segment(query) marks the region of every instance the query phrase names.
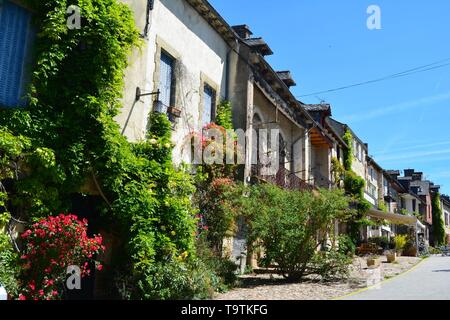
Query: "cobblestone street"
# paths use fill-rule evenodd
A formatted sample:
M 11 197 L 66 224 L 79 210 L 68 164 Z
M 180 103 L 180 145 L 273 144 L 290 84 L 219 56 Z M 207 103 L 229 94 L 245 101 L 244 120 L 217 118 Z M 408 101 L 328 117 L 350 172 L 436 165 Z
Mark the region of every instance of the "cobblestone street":
M 241 277 L 242 284 L 240 288 L 237 288 L 227 293 L 216 296 L 215 300 L 329 300 L 338 298 L 344 296 L 371 285 L 374 284 L 373 279 L 374 275 L 381 274 L 384 279 L 391 278 L 408 270 L 416 265 L 422 260 L 419 258 L 401 257 L 397 258 L 397 262 L 393 264 L 386 263 L 386 257 L 382 258 L 383 263 L 379 269 L 368 269 L 365 258 L 355 258 L 352 267 L 350 279 L 340 282 L 325 283 L 311 279 L 302 283 L 288 283 L 279 276 L 261 275 L 248 275 Z M 379 275 L 375 282 L 381 280 Z

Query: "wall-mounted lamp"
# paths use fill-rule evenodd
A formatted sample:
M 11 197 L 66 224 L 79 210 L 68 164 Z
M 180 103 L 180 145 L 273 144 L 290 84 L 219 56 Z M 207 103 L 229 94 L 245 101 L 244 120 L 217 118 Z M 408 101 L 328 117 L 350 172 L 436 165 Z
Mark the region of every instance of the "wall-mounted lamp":
M 140 100 L 141 97 L 146 96 L 157 95 L 156 100 L 159 101 L 159 97 L 161 93 L 161 92 L 158 88 L 158 91 L 154 92 L 147 93 L 143 93 L 140 88 L 141 87 L 137 87 L 136 89 L 136 93 L 135 100 L 136 102 Z

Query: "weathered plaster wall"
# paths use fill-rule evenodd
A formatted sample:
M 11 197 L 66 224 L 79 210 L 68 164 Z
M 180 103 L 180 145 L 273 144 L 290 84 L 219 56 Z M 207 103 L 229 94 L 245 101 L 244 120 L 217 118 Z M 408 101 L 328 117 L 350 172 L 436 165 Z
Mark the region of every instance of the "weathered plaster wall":
M 151 98 L 143 98 L 139 103 L 133 103 L 137 84 L 147 92 L 157 91 L 159 84 L 159 62 L 161 50 L 166 51 L 176 59 L 175 68 L 175 101 L 174 106 L 182 110 L 182 116 L 173 133 L 173 141 L 176 145 L 174 152 L 174 162 L 190 161 L 190 150 L 183 151 L 183 140 L 191 131 L 201 131 L 201 117 L 203 110 L 203 103 L 202 99 L 204 82 L 216 89 L 217 103 L 225 97 L 226 63 L 229 47 L 219 34 L 185 1 L 177 0 L 155 0 L 154 9 L 151 13 L 151 22 L 148 38 L 143 49 L 134 53 L 130 58 L 130 66 L 127 71 L 123 113 L 116 120 L 125 127 L 124 134 L 132 141 L 144 139 L 146 130 L 147 118 L 153 106 Z M 137 22 L 141 30 L 145 25 L 145 13 L 147 1 L 128 0 L 136 14 Z
M 148 65 L 151 63 L 151 58 L 152 46 L 149 46 L 149 40 L 145 38 L 142 48 L 135 48 L 129 58 L 129 65 L 125 73 L 125 84 L 123 97 L 122 101 L 123 107 L 120 114 L 116 117 L 116 121 L 122 126 L 122 132 L 129 140 L 134 142 L 145 138 L 146 129 L 146 121 L 148 113 L 150 109 L 152 98 L 148 97 L 144 97 L 139 101 L 135 101 L 136 92 L 136 88 L 139 87 L 143 90 L 148 91 L 152 90 L 151 83 L 151 78 L 148 77 L 147 72 Z M 143 0 L 121 0 L 125 3 L 133 10 L 137 27 L 143 35 L 146 24 L 147 1 Z M 152 23 L 152 16 L 150 16 L 150 27 Z

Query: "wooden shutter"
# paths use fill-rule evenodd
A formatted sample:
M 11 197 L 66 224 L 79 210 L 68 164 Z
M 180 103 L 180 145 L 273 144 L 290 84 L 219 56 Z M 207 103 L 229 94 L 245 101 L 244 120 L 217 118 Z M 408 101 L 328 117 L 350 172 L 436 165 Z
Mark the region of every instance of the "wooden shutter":
M 23 97 L 26 86 L 26 64 L 30 44 L 32 36 L 30 27 L 31 15 L 27 10 L 8 1 L 4 0 L 0 6 L 0 105 L 11 107 L 22 106 L 26 103 Z
M 164 110 L 167 110 L 167 107 L 171 106 L 172 89 L 173 73 L 174 59 L 168 55 L 163 52 L 161 53 L 160 70 L 160 81 L 159 88 L 161 93 L 159 98 L 160 102 L 164 105 Z
M 204 89 L 204 101 L 202 121 L 203 126 L 208 124 L 212 122 L 212 118 L 214 106 L 215 94 L 214 90 L 209 86 L 205 84 Z

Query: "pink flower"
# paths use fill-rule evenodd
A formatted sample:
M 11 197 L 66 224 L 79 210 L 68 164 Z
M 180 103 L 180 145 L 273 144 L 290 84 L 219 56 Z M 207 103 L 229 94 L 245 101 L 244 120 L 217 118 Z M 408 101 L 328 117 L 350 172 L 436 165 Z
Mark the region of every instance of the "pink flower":
M 19 295 L 19 300 L 27 300 L 26 297 L 22 294 Z
M 99 264 L 97 267 L 98 272 L 99 271 L 102 271 L 103 267 L 103 265 Z

